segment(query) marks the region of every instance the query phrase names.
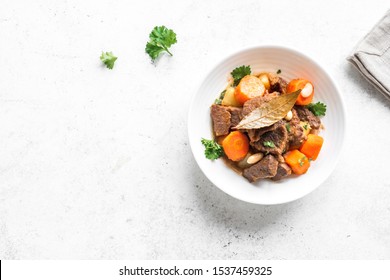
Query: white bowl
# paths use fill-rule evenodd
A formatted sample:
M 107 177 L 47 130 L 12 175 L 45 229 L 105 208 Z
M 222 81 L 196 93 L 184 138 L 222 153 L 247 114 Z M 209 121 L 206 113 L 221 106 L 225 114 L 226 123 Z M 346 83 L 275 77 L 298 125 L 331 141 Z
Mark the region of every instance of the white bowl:
M 300 198 L 308 194 L 322 184 L 335 168 L 337 162 L 344 143 L 346 122 L 346 115 L 341 95 L 334 79 L 314 60 L 299 52 L 285 47 L 275 46 L 260 46 L 243 50 L 231 55 L 215 66 L 208 74 L 194 96 L 189 110 L 188 131 L 190 145 L 196 161 L 203 172 L 213 184 L 228 194 L 238 199 L 252 203 L 268 205 L 286 203 Z M 294 78 L 305 78 L 311 81 L 315 88 L 314 102 L 321 101 L 327 105 L 326 115 L 321 120 L 325 127 L 320 134 L 325 140 L 320 154 L 316 161 L 311 162 L 311 166 L 305 175 L 289 177 L 277 182 L 270 180 L 261 180 L 255 183 L 249 183 L 246 179 L 227 167 L 222 159 L 212 161 L 205 158 L 204 149 L 201 143 L 201 138 L 212 139 L 213 135 L 210 114 L 210 106 L 226 86 L 228 77 L 233 69 L 242 65 L 250 65 L 253 73 L 266 71 L 275 72 L 279 69 L 283 72 L 279 75 L 289 81 Z

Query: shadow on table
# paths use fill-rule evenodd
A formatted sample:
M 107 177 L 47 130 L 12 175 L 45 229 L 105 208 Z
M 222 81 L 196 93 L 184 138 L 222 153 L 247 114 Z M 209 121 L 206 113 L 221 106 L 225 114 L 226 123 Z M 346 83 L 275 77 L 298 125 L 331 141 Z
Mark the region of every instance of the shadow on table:
M 390 109 L 390 101 L 378 90 L 361 75 L 354 66 L 347 62 L 344 67 L 345 73 L 346 73 L 346 77 L 350 80 L 350 82 L 358 86 L 364 90 L 364 91 L 369 97 L 370 98 L 374 99 Z
M 255 233 L 263 230 L 269 226 L 277 224 L 280 218 L 290 213 L 289 209 L 296 209 L 303 205 L 298 201 L 285 204 L 268 206 L 252 204 L 238 200 L 226 194 L 211 183 L 199 168 L 194 161 L 190 177 L 193 185 L 197 188 L 195 192 L 199 208 L 201 208 L 201 212 L 205 217 L 207 224 L 214 225 L 223 225 L 228 229 L 242 231 L 249 233 Z

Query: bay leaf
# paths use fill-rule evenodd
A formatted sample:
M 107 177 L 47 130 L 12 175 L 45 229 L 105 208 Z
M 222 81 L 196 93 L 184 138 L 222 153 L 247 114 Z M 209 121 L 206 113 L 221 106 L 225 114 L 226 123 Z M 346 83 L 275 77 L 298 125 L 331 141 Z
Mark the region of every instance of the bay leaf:
M 294 105 L 299 95 L 301 90 L 292 93 L 286 94 L 276 97 L 272 99 L 268 102 L 266 102 L 245 116 L 235 128 L 236 129 L 256 129 L 269 126 L 284 118 Z

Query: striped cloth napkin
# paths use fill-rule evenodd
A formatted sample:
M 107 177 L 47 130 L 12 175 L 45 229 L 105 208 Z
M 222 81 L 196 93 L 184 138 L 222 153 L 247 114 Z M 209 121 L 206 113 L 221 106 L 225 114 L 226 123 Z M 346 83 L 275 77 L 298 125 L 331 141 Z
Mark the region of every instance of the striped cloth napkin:
M 369 82 L 375 86 L 384 96 L 390 99 L 390 10 L 388 10 L 386 14 L 362 40 L 358 44 L 353 51 L 351 55 L 347 58 Z

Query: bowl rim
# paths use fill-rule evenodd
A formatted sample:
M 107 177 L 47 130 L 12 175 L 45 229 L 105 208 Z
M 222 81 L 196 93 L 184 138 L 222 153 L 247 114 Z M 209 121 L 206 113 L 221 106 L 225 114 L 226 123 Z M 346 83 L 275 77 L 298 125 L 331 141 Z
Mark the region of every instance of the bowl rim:
M 187 119 L 187 135 L 191 152 L 198 166 L 206 177 L 212 184 L 223 192 L 234 198 L 248 203 L 260 205 L 278 205 L 293 202 L 306 196 L 320 187 L 330 176 L 334 171 L 344 150 L 346 136 L 347 134 L 347 115 L 344 98 L 341 93 L 340 87 L 334 78 L 321 63 L 305 54 L 292 47 L 288 46 L 265 44 L 260 44 L 247 47 L 231 52 L 226 56 L 216 62 L 205 75 L 203 75 L 199 82 L 195 92 L 193 93 L 190 101 Z M 230 192 L 218 186 L 209 176 L 200 163 L 197 155 L 195 155 L 193 148 L 193 141 L 191 138 L 190 125 L 193 112 L 193 105 L 200 89 L 206 78 L 210 75 L 222 64 L 232 58 L 242 53 L 243 53 L 259 49 L 276 49 L 293 53 L 304 58 L 317 67 L 318 67 L 333 84 L 336 89 L 338 98 L 340 99 L 341 115 L 343 116 L 344 126 L 341 137 L 340 151 L 334 160 L 327 173 L 323 178 L 321 182 L 317 184 L 317 186 L 311 189 L 302 196 L 280 202 L 260 203 L 254 199 L 245 199 L 236 196 Z

